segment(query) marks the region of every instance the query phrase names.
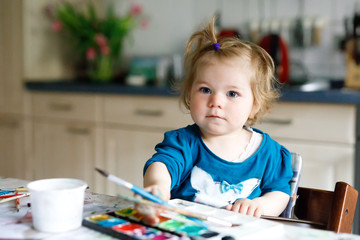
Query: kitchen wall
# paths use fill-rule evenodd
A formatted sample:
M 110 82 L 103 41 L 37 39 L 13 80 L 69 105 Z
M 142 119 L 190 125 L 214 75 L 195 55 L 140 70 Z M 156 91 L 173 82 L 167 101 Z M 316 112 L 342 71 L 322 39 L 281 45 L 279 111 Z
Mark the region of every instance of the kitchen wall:
M 339 48 L 339 41 L 345 36 L 344 21 L 345 17 L 352 17 L 356 3 L 360 4 L 360 0 L 195 0 L 137 0 L 144 8 L 145 13 L 149 16 L 150 22 L 146 29 L 137 29 L 134 33 L 134 42 L 128 44 L 126 51 L 126 56 L 142 55 L 164 55 L 183 54 L 185 43 L 192 32 L 211 19 L 214 13 L 220 13 L 221 28 L 232 28 L 238 30 L 245 38 L 249 39 L 249 29 L 256 27 L 277 28 L 288 44 L 291 62 L 304 64 L 312 78 L 324 77 L 328 78 L 343 79 L 346 71 L 344 53 Z M 299 47 L 292 43 L 290 31 L 296 19 L 300 17 L 308 22 L 316 23 L 320 37 L 319 44 L 303 47 Z M 105 4 L 114 3 L 117 12 L 121 13 L 127 9 L 131 1 L 127 0 L 106 0 Z

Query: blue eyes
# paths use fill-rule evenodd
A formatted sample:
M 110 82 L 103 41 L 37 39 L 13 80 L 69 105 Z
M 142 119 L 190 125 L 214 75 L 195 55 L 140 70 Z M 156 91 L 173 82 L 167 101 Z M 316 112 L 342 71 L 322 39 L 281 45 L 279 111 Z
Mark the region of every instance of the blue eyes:
M 229 91 L 227 94 L 227 96 L 232 97 L 237 97 L 240 95 L 238 93 L 233 91 Z
M 202 93 L 209 94 L 211 93 L 211 90 L 209 88 L 203 87 L 200 89 Z
M 233 98 L 240 96 L 238 95 L 240 94 L 234 91 L 230 91 L 228 92 L 227 92 L 226 96 Z M 212 92 L 209 88 L 205 87 L 201 87 L 200 89 L 201 93 L 207 94 L 211 94 Z

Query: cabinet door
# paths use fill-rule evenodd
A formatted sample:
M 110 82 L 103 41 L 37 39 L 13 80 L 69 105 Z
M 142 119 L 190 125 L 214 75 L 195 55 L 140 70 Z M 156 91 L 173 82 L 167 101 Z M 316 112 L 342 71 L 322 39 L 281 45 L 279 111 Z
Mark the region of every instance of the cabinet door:
M 303 167 L 299 185 L 305 187 L 317 188 L 334 191 L 336 181 L 344 181 L 354 186 L 354 147 L 344 145 L 329 143 L 311 143 L 311 141 L 306 142 L 284 140 L 278 139 L 278 142 L 284 146 L 290 151 L 295 152 L 301 155 L 303 160 Z
M 327 142 L 343 144 L 354 144 L 356 139 L 355 140 L 356 105 L 324 104 L 294 103 L 281 102 L 274 106 L 270 113 L 258 124 L 255 126 L 274 137 L 285 139 L 295 139 L 300 141 Z
M 35 179 L 46 178 L 78 178 L 86 181 L 90 187 L 90 190 L 93 190 L 94 163 L 96 155 L 96 131 L 95 127 L 86 123 L 48 122 L 43 121 L 34 123 L 34 166 L 33 168 Z
M 23 103 L 22 105 L 23 91 L 23 87 L 22 78 L 23 80 L 22 69 L 23 66 L 22 55 L 22 1 L 20 0 L 1 0 L 0 3 L 0 74 L 0 111 L 14 113 L 22 113 Z
M 173 97 L 158 97 L 150 96 L 152 97 L 130 96 L 106 96 L 104 99 L 104 122 L 107 124 L 118 124 L 130 126 L 140 126 L 144 128 L 160 128 L 164 130 L 169 130 L 183 127 L 193 123 L 189 111 L 180 108 L 178 99 Z
M 113 128 L 107 128 L 105 131 L 105 168 L 111 173 L 118 176 L 123 179 L 141 187 L 143 186 L 143 168 L 145 163 L 155 152 L 154 148 L 156 144 L 162 141 L 164 132 L 160 130 L 154 131 L 148 130 L 144 130 Z M 123 188 L 118 186 L 111 182 L 107 182 L 105 193 L 111 195 L 115 195 L 119 194 L 132 196 L 133 193 Z
M 0 115 L 0 172 L 0 177 L 8 177 L 24 179 L 25 177 L 25 169 L 26 167 L 24 159 L 24 126 L 23 122 L 20 118 L 9 116 Z

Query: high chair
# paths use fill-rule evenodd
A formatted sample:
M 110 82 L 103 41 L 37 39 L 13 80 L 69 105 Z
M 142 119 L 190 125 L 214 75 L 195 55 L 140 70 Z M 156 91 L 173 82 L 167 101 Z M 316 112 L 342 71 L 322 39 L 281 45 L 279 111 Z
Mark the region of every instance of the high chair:
M 329 230 L 339 233 L 351 233 L 358 195 L 358 191 L 347 183 L 343 182 L 337 182 L 334 191 L 330 191 L 308 188 L 299 187 L 297 193 L 298 197 L 294 209 L 294 215 L 299 219 L 299 223 L 307 221 L 311 227 Z
M 301 175 L 302 165 L 302 158 L 299 154 L 292 152 L 291 155 L 291 165 L 293 172 L 293 176 L 290 182 L 290 189 L 291 187 L 290 194 L 290 199 L 288 204 L 286 208 L 280 216 L 286 218 L 291 218 L 293 213 L 293 209 L 295 205 L 297 197 L 297 192 Z
M 298 187 L 300 179 L 302 167 L 302 159 L 300 155 L 296 153 L 291 153 L 291 161 L 293 172 L 293 177 L 290 183 L 291 187 L 291 195 L 289 203 L 283 213 L 278 217 L 262 216 L 265 218 L 281 222 L 287 224 L 313 228 L 324 229 L 336 232 L 347 233 L 351 233 L 355 211 L 358 195 L 358 191 L 345 182 L 337 182 L 334 191 L 329 191 L 317 189 L 301 187 Z
M 347 183 L 343 182 L 337 182 L 335 186 L 335 191 L 330 191 L 310 188 L 298 187 L 296 204 L 293 208 L 293 213 L 289 218 L 285 217 L 281 217 L 261 216 L 263 218 L 280 222 L 284 224 L 294 225 L 302 227 L 321 229 L 332 231 L 339 233 L 351 233 L 358 195 L 358 191 Z

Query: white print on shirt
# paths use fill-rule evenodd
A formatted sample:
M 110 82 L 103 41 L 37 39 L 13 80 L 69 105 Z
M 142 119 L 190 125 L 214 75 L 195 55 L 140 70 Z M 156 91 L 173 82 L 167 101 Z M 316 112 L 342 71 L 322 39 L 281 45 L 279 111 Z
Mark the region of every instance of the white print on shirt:
M 197 191 L 195 195 L 194 201 L 197 202 L 217 207 L 224 207 L 229 204 L 240 198 L 247 198 L 260 183 L 260 179 L 254 178 L 249 179 L 236 184 L 231 185 L 225 181 L 219 182 L 214 182 L 213 178 L 206 172 L 199 167 L 195 166 L 192 171 L 190 180 L 193 188 Z

